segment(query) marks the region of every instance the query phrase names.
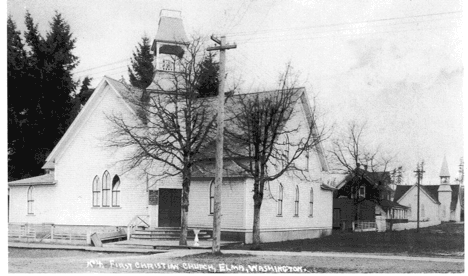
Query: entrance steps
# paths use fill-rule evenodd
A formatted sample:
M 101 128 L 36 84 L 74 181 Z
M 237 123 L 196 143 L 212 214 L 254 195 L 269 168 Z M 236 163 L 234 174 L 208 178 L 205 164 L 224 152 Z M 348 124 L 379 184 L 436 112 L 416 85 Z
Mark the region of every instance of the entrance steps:
M 160 250 L 185 249 L 208 249 L 212 248 L 212 241 L 206 240 L 200 240 L 197 246 L 193 240 L 187 239 L 187 245 L 179 245 L 179 240 L 148 240 L 140 239 L 138 240 L 134 240 L 122 241 L 110 243 L 103 244 L 103 247 L 112 248 L 115 250 L 121 249 L 126 250 L 136 249 L 143 250 Z M 221 247 L 224 248 L 227 246 L 234 244 L 238 244 L 241 242 L 225 241 L 221 241 Z
M 130 240 L 151 240 L 155 241 L 172 240 L 179 240 L 181 228 L 177 227 L 160 227 L 158 228 L 150 228 L 143 230 L 135 230 L 132 234 Z M 201 230 L 198 235 L 198 240 L 211 240 L 211 236 L 209 232 L 204 230 Z M 193 230 L 189 228 L 188 234 L 187 236 L 187 240 L 194 240 L 195 236 Z

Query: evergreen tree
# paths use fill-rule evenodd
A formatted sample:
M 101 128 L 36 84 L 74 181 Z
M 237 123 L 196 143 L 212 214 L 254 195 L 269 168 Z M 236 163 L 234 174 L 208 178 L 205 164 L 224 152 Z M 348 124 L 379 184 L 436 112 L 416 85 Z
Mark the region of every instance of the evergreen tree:
M 41 168 L 48 154 L 63 135 L 73 119 L 73 97 L 76 86 L 71 71 L 78 65 L 78 57 L 71 53 L 75 47 L 76 39 L 72 37 L 70 26 L 57 11 L 50 24 L 50 29 L 46 34 L 45 38 L 41 35 L 30 13 L 26 12 L 25 21 L 27 30 L 24 34 L 25 40 L 29 50 L 25 52 L 26 67 L 22 67 L 21 73 L 17 73 L 9 63 L 8 82 L 13 84 L 8 86 L 9 104 L 9 109 L 21 110 L 16 113 L 24 117 L 20 122 L 16 121 L 11 122 L 21 129 L 22 133 L 17 135 L 22 139 L 21 146 L 16 145 L 9 148 L 11 169 L 10 179 L 22 178 L 39 174 L 42 172 Z M 19 33 L 15 29 L 14 24 L 10 18 L 8 22 L 9 37 L 8 46 L 13 49 L 10 45 L 21 48 L 17 41 L 21 41 Z M 13 85 L 19 76 L 24 85 L 19 89 Z M 15 137 L 9 136 L 9 143 L 15 141 Z M 13 50 L 9 56 L 13 61 Z M 19 101 L 12 98 L 21 97 Z
M 72 107 L 70 113 L 69 122 L 70 126 L 73 121 L 78 115 L 83 107 L 90 97 L 94 90 L 89 87 L 92 79 L 87 76 L 86 76 L 82 82 L 79 94 L 75 93 L 73 93 L 72 102 Z
M 141 100 L 145 103 L 148 99 L 146 92 L 146 88 L 150 85 L 153 80 L 154 75 L 153 56 L 150 51 L 151 51 L 150 39 L 146 35 L 142 37 L 142 42 L 137 45 L 135 53 L 133 51 L 133 58 L 131 58 L 131 69 L 129 66 L 128 68 L 130 83 L 135 87 L 139 88 L 143 91 Z
M 197 89 L 200 98 L 205 97 L 216 96 L 218 93 L 219 80 L 218 76 L 219 72 L 219 65 L 215 62 L 214 57 L 215 59 L 215 53 L 209 52 L 202 61 L 199 65 L 200 72 L 198 82 Z
M 91 77 L 86 76 L 83 80 L 81 85 L 80 92 L 78 96 L 79 100 L 81 106 L 84 106 L 94 91 L 95 90 L 90 87 L 91 81 L 94 79 Z
M 7 22 L 7 72 L 8 80 L 7 84 L 8 94 L 8 180 L 16 179 L 15 175 L 20 174 L 17 166 L 21 161 L 19 157 L 23 151 L 25 134 L 23 134 L 23 130 L 27 128 L 26 107 L 24 101 L 28 98 L 24 95 L 27 82 L 27 72 L 28 64 L 26 52 L 19 32 L 16 28 L 16 24 L 9 15 Z

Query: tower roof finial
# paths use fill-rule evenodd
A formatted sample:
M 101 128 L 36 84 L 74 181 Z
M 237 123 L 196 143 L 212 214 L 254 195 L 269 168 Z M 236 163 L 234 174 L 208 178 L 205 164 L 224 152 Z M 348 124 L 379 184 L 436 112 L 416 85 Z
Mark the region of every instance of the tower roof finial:
M 441 169 L 440 173 L 440 177 L 450 177 L 449 170 L 448 171 L 448 166 L 446 158 L 446 156 L 444 156 L 444 158 Z

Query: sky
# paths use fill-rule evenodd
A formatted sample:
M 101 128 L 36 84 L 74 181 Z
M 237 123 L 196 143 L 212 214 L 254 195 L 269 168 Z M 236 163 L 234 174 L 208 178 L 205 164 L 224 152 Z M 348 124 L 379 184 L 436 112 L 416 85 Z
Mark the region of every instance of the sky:
M 394 166 L 404 166 L 406 183 L 415 184 L 414 172 L 417 163 L 424 160 L 426 173 L 422 184 L 438 184 L 442 160 L 446 156 L 452 181 L 458 176 L 458 164 L 464 152 L 463 121 L 463 86 L 462 1 L 414 0 L 376 1 L 293 0 L 289 1 L 269 0 L 210 1 L 206 0 L 187 1 L 121 0 L 60 0 L 8 0 L 7 11 L 21 31 L 25 31 L 24 18 L 27 9 L 44 35 L 55 12 L 60 12 L 70 25 L 77 42 L 74 52 L 81 60 L 74 72 L 76 80 L 89 76 L 93 78 L 93 86 L 97 85 L 104 75 L 117 79 L 123 76 L 128 79 L 127 67 L 132 53 L 144 34 L 154 39 L 161 9 L 180 10 L 187 35 L 225 35 L 228 42 L 236 43 L 237 48 L 227 51 L 228 84 L 241 82 L 241 90 L 249 91 L 275 88 L 279 75 L 289 61 L 299 76 L 299 85 L 305 87 L 310 98 L 315 100 L 321 124 L 330 130 L 331 137 L 339 137 L 351 121 L 365 123 L 365 142 L 370 147 L 379 147 L 382 152 L 394 156 Z M 325 149 L 331 149 L 326 142 Z

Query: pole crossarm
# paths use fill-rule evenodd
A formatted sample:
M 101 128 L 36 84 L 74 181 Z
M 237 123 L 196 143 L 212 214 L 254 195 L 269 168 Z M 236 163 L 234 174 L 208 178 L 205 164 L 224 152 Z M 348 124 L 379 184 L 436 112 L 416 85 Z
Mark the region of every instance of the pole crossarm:
M 237 48 L 237 45 L 235 44 L 227 44 L 225 45 L 220 46 L 216 46 L 208 47 L 207 50 L 209 51 L 213 51 L 217 50 L 221 51 L 231 49 Z
M 216 38 L 213 34 L 211 37 L 211 38 L 215 43 L 219 44 L 219 46 L 215 46 L 209 47 L 206 49 L 209 51 L 222 51 L 237 48 L 237 46 L 234 42 L 234 44 L 225 44 L 225 36 L 222 36 L 221 39 Z

